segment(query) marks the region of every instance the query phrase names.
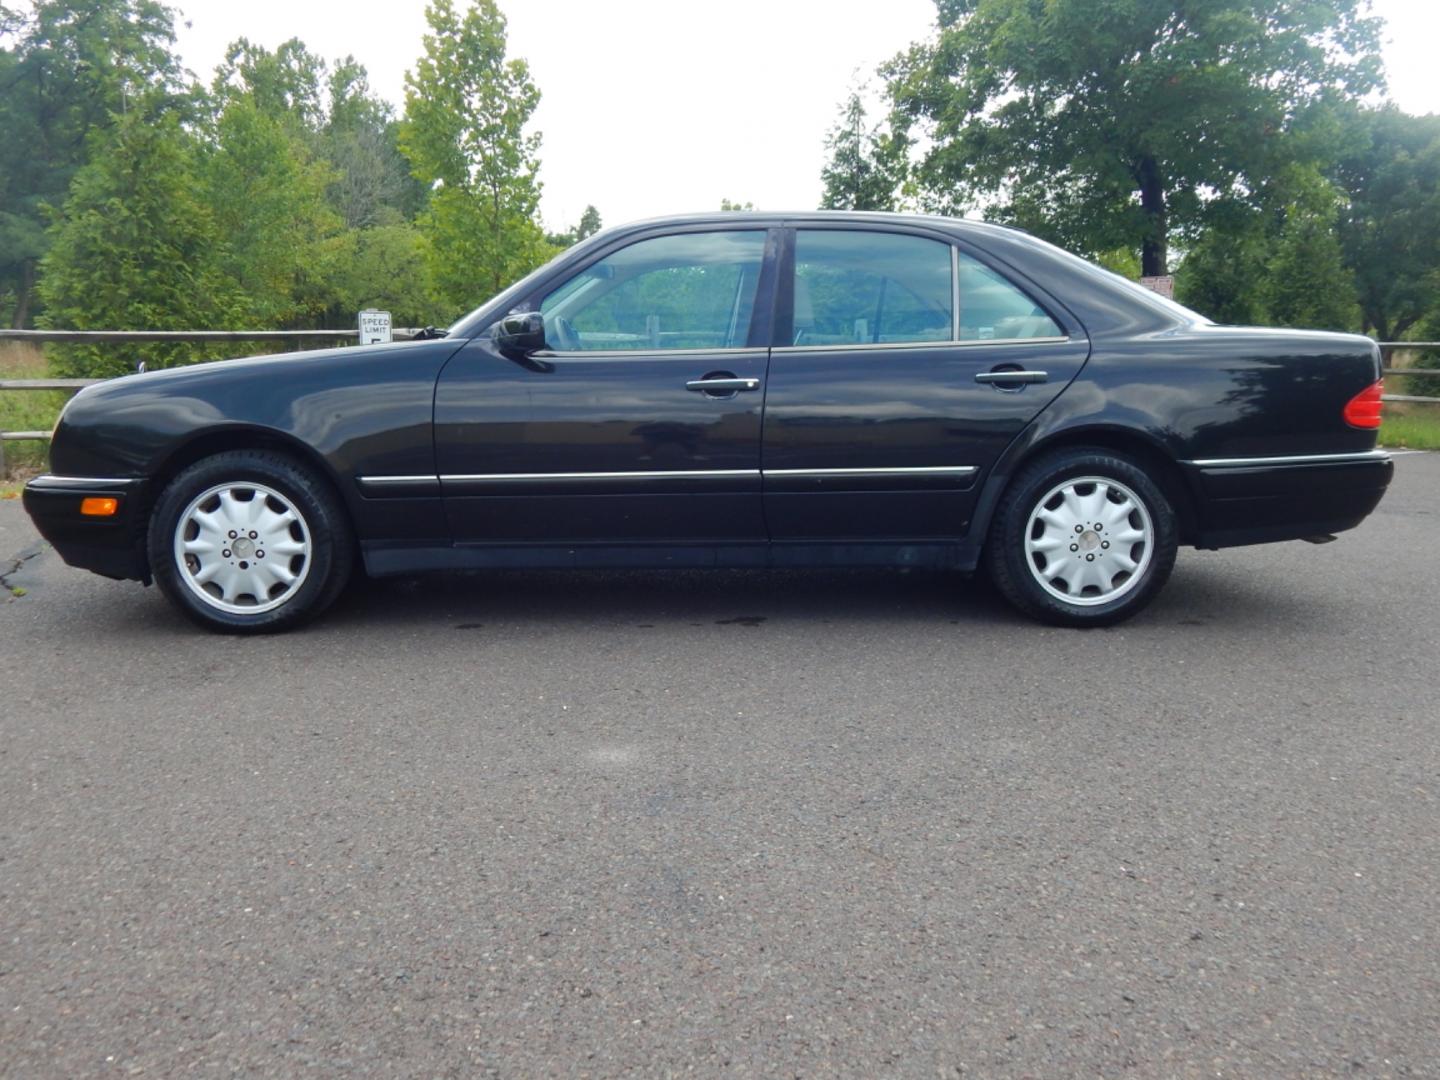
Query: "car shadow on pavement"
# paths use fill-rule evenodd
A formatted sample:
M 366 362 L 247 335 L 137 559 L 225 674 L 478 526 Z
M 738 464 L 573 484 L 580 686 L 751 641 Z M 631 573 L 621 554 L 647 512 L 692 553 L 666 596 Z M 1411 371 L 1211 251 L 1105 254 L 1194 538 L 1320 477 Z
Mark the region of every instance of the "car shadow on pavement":
M 902 622 L 978 628 L 1032 625 L 1012 609 L 985 578 L 937 570 L 565 571 L 499 571 L 357 580 L 317 625 L 451 626 L 477 630 L 489 625 L 585 623 L 642 627 L 715 624 L 754 629 L 777 619 L 811 622 Z M 1235 575 L 1222 563 L 1183 557 L 1170 583 L 1151 606 L 1124 625 L 1193 627 L 1213 624 L 1294 628 L 1337 616 L 1323 591 L 1310 595 L 1282 586 L 1285 578 Z
M 378 579 L 358 575 L 336 604 L 300 634 L 363 633 L 367 627 L 421 632 L 512 627 L 605 627 L 668 628 L 716 625 L 746 632 L 783 622 L 795 627 L 850 624 L 1029 632 L 1036 625 L 1012 609 L 985 578 L 932 569 L 867 569 L 861 570 L 509 571 L 440 574 Z M 1325 589 L 1297 589 L 1283 566 L 1243 564 L 1236 558 L 1183 552 L 1174 576 L 1152 605 L 1115 629 L 1238 630 L 1285 633 L 1354 621 L 1356 613 Z M 25 594 L 3 602 L 23 607 L 71 637 L 191 636 L 195 628 L 154 588 L 142 590 L 132 582 L 109 582 L 60 566 L 53 552 L 46 550 L 23 566 Z
M 459 623 L 590 622 L 652 626 L 658 623 L 719 624 L 751 629 L 777 618 L 828 621 L 913 619 L 960 623 L 1015 623 L 1023 621 L 985 581 L 937 570 L 776 571 L 527 571 L 481 572 L 382 579 L 358 579 L 323 620 L 327 623 L 386 623 L 411 625 L 458 619 Z

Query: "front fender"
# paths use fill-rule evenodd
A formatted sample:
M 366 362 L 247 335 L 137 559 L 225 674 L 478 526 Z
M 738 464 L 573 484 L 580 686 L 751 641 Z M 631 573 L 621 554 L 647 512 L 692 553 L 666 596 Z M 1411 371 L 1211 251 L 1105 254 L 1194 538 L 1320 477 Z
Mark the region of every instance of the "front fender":
M 290 450 L 322 466 L 339 490 L 362 537 L 439 536 L 445 532 L 438 494 L 428 499 L 371 500 L 361 494 L 354 478 L 364 475 L 434 475 L 433 423 L 434 385 L 445 362 L 465 343 L 455 338 L 380 346 L 339 349 L 213 363 L 115 379 L 83 391 L 65 408 L 51 446 L 51 470 L 60 476 L 144 478 L 154 490 L 179 468 L 213 451 L 260 446 Z
M 337 476 L 352 476 L 358 471 L 433 472 L 432 418 L 434 386 L 441 366 L 464 342 L 442 339 L 380 347 L 338 349 L 221 362 L 114 379 L 81 392 L 64 411 L 52 444 L 52 470 L 60 474 L 153 477 L 185 443 L 222 432 L 273 431 L 297 441 L 325 460 Z

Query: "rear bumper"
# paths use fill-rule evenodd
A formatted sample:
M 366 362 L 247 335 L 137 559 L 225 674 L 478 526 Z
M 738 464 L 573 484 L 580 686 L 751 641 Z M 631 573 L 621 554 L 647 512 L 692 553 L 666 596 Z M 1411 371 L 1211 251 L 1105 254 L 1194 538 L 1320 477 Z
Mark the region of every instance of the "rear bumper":
M 1339 532 L 1356 527 L 1375 509 L 1388 487 L 1394 468 L 1388 453 L 1379 450 L 1357 453 L 1264 458 L 1209 459 L 1182 463 L 1198 499 L 1196 547 L 1215 548 L 1298 539 Z
M 113 578 L 150 581 L 149 567 L 144 550 L 144 530 L 147 482 L 140 478 L 112 478 L 49 476 L 34 477 L 24 488 L 23 503 L 38 530 L 67 564 Z M 110 517 L 88 517 L 81 514 L 81 502 L 88 497 L 109 497 L 117 499 L 117 513 Z

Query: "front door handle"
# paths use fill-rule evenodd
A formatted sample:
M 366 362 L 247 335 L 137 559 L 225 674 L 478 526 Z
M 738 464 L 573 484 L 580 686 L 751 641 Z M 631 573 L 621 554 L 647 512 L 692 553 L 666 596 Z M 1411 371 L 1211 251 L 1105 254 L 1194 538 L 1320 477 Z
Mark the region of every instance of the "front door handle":
M 985 384 L 1023 384 L 1044 383 L 1048 381 L 1048 372 L 1044 371 L 1022 370 L 1001 370 L 978 373 L 974 376 L 975 382 Z
M 755 391 L 760 388 L 761 381 L 757 378 L 723 377 L 707 378 L 686 381 L 686 390 L 709 393 L 729 393 Z

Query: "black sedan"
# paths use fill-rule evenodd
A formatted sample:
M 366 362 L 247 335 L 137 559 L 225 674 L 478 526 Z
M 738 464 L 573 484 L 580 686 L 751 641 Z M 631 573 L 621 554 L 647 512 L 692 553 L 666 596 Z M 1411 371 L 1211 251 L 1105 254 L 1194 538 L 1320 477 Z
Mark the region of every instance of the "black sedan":
M 120 378 L 80 392 L 61 415 L 51 447 L 51 473 L 26 485 L 25 506 L 66 562 L 112 577 L 155 581 L 185 613 L 212 629 L 246 632 L 287 628 L 325 609 L 359 565 L 370 575 L 501 567 L 948 566 L 968 573 L 983 565 L 1018 609 L 1070 626 L 1109 624 L 1139 611 L 1167 581 L 1180 543 L 1208 548 L 1296 539 L 1322 540 L 1359 524 L 1383 497 L 1393 466 L 1375 442 L 1380 418 L 1380 352 L 1367 337 L 1222 326 L 1021 232 L 970 222 L 893 214 L 725 214 L 650 221 L 604 232 L 564 253 L 431 340 L 247 359 Z

